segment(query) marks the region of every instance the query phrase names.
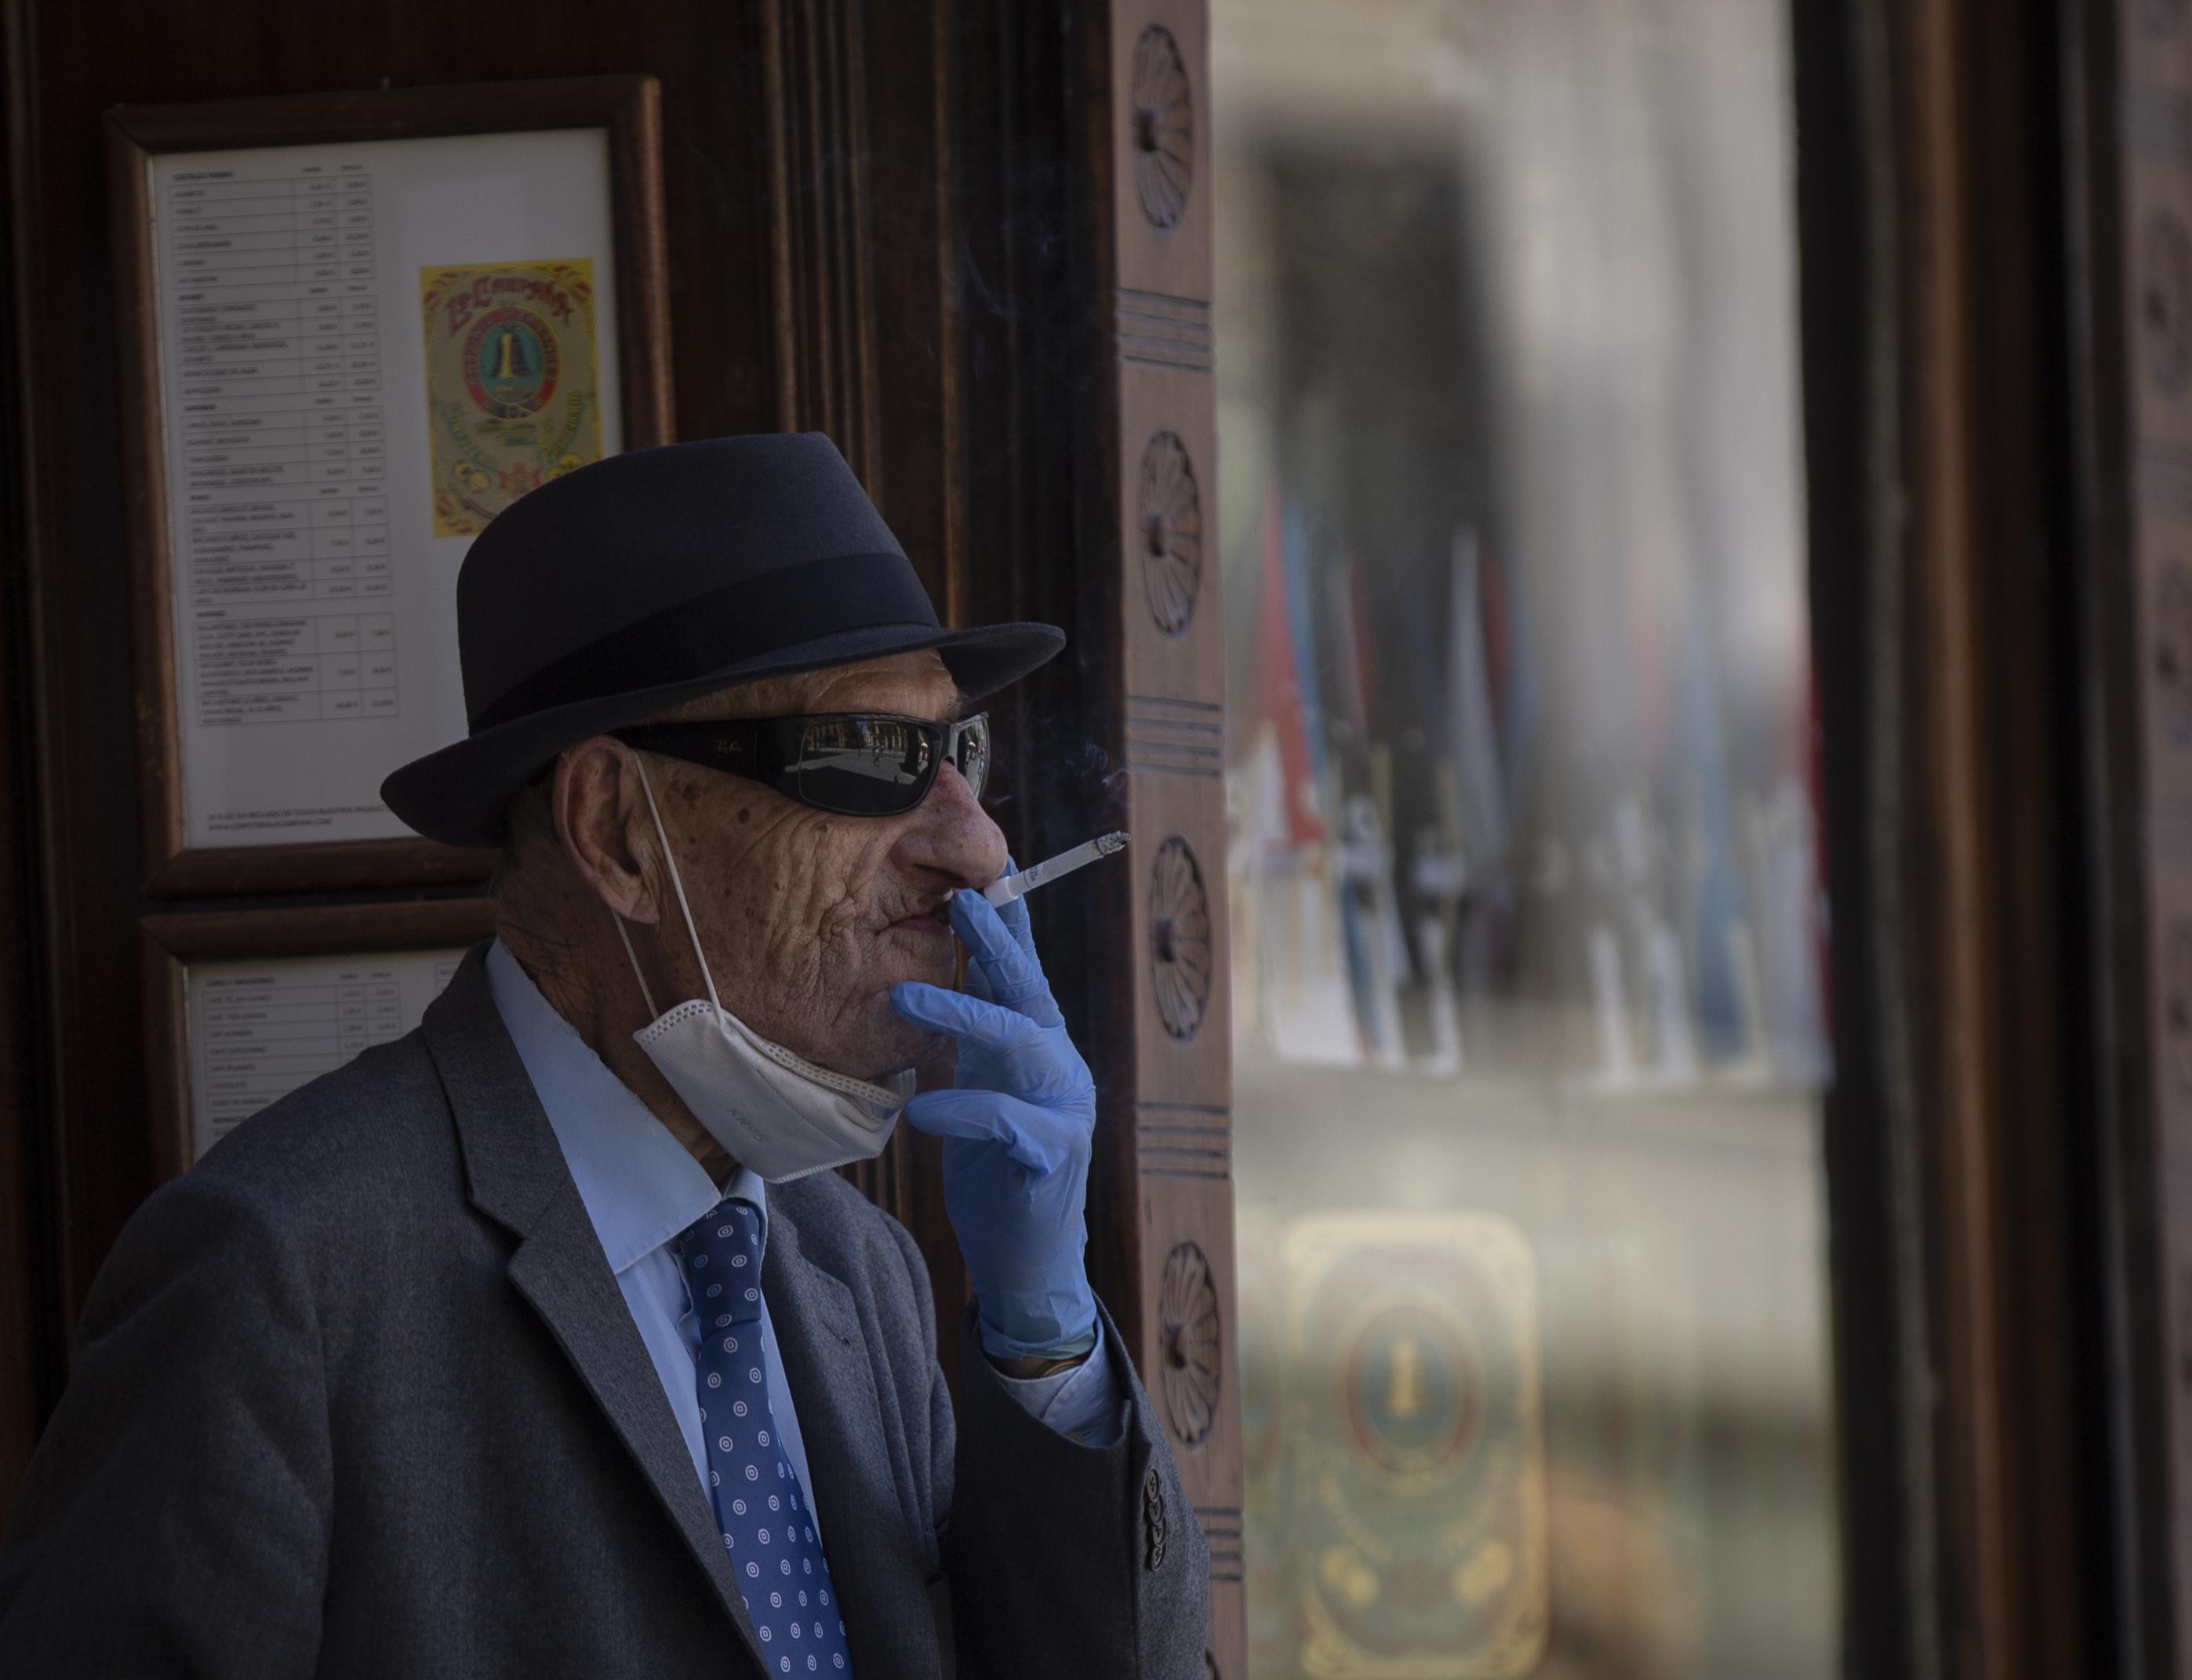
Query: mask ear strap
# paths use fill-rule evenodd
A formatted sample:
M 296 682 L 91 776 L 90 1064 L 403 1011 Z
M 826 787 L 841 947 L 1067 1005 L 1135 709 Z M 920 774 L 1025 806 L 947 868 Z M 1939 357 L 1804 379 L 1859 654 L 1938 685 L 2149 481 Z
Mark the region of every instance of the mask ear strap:
M 612 917 L 642 992 L 650 1019 L 658 1018 L 659 1014 L 639 965 L 622 916 L 612 908 Z
M 711 1001 L 719 1015 L 723 1012 L 698 935 L 674 859 L 640 755 L 635 752 L 632 757 L 669 869 L 678 902 Z M 624 932 L 622 917 L 617 918 L 620 934 Z M 654 1009 L 651 997 L 647 998 L 650 1013 Z M 625 944 L 629 956 L 631 948 L 626 934 Z M 643 980 L 641 983 L 643 993 L 647 991 Z

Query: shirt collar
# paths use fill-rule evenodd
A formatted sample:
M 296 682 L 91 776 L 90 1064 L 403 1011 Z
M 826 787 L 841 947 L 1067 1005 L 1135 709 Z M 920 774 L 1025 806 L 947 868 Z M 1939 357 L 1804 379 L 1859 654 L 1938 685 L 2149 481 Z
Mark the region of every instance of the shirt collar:
M 768 1220 L 765 1184 L 742 1166 L 722 1191 L 691 1154 L 552 1007 L 504 943 L 497 939 L 485 960 L 491 996 L 530 1078 L 613 1271 L 620 1272 L 678 1235 L 728 1197 L 747 1200 L 761 1215 L 764 1247 Z

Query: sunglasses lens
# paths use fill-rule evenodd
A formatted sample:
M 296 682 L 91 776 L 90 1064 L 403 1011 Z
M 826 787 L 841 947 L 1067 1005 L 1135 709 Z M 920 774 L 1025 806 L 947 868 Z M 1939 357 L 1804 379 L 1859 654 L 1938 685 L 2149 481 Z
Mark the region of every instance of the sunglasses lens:
M 956 767 L 977 801 L 982 795 L 990 760 L 990 740 L 987 714 L 979 714 L 957 726 Z
M 799 797 L 824 809 L 854 815 L 884 815 L 910 810 L 923 795 L 933 774 L 931 743 L 927 734 L 906 720 L 885 717 L 844 717 L 814 720 L 802 733 L 796 761 L 787 768 L 796 778 Z

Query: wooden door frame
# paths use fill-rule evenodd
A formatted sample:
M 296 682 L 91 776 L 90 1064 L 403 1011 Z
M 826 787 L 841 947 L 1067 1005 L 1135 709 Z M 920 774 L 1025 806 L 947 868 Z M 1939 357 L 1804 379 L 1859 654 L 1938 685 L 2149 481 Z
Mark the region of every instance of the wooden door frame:
M 2124 1269 L 2120 1024 L 2138 1015 L 2115 982 L 2123 778 L 2116 555 L 2090 514 L 2078 389 L 2092 369 L 2082 247 L 2091 20 L 2114 0 L 1794 0 L 1810 549 L 1829 843 L 1837 1073 L 1825 1120 L 1848 1610 L 1844 1671 L 1887 1680 L 2166 1672 L 2125 1664 L 2140 1643 L 2137 1506 L 2121 1428 L 2155 1379 L 2121 1340 Z
M 45 1066 L 41 1043 L 44 922 L 37 899 L 36 688 L 30 571 L 37 511 L 38 478 L 32 468 L 36 415 L 29 402 L 26 358 L 32 304 L 18 259 L 27 236 L 36 105 L 29 68 L 26 0 L 0 0 L 0 203 L 8 207 L 0 222 L 0 948 L 8 959 L 0 965 L 0 1512 L 12 1509 L 23 1468 L 61 1385 L 65 1341 L 58 1286 L 50 1261 L 55 1251 L 49 1135 L 38 1120 L 44 1108 Z
M 2075 468 L 2075 539 L 2081 551 L 2079 632 L 2085 657 L 2084 711 L 2089 746 L 2086 965 L 2092 979 L 2092 1111 L 2096 1144 L 2090 1266 L 2104 1332 L 2099 1355 L 2107 1373 L 2095 1472 L 2109 1490 L 2108 1578 L 2095 1584 L 2094 1607 L 2112 1629 L 2108 1672 L 2123 1680 L 2162 1680 L 2180 1671 L 2192 1637 L 2184 1623 L 2187 1560 L 2177 1534 L 2185 1467 L 2171 1443 L 2183 1431 L 2190 1374 L 2172 1356 L 2170 1316 L 2184 1306 L 2169 1284 L 2173 1249 L 2165 1215 L 2167 1129 L 2157 1087 L 2159 1010 L 2152 950 L 2161 917 L 2149 885 L 2159 818 L 2142 715 L 2151 629 L 2143 602 L 2142 445 L 2135 421 L 2136 341 L 2147 326 L 2128 308 L 2133 163 L 2154 138 L 2149 119 L 2160 114 L 2128 53 L 2141 9 L 2131 0 L 2061 0 L 2059 9 L 2069 331 L 2069 414 Z M 2183 134 L 2164 141 L 2181 176 L 2192 163 Z
M 1008 697 L 1003 820 L 1023 858 L 1111 826 L 1112 783 L 1055 744 L 1090 742 L 1123 757 L 1124 606 L 1141 600 L 1133 539 L 1120 513 L 1122 365 L 1113 262 L 1126 94 L 1110 8 L 1091 0 L 1058 11 L 979 0 L 765 0 L 754 9 L 666 9 L 615 35 L 540 31 L 511 73 L 662 72 L 670 212 L 690 215 L 671 253 L 676 332 L 695 374 L 679 373 L 680 433 L 819 428 L 841 443 L 951 619 L 1049 618 L 1076 635 L 1076 652 Z M 92 64 L 33 28 L 36 0 L 0 0 L 9 51 L 7 311 L 0 369 L 15 401 L 0 433 L 0 515 L 18 558 L 0 590 L 0 1147 L 11 1170 L 0 1174 L 0 1326 L 10 1349 L 0 1408 L 0 1493 L 9 1504 L 34 1429 L 59 1396 L 70 1331 L 107 1245 L 162 1167 L 125 1146 L 144 1094 L 132 977 L 116 961 L 146 918 L 173 908 L 112 875 L 133 808 L 119 795 L 71 835 L 90 776 L 127 778 L 124 749 L 94 755 L 81 744 L 119 740 L 127 711 L 106 671 L 72 654 L 97 635 L 117 552 L 88 502 L 37 501 L 43 460 L 100 454 L 112 430 L 111 391 L 73 388 L 62 346 L 106 347 L 97 261 L 81 253 L 63 304 L 51 218 L 83 186 L 89 103 L 205 97 L 203 64 Z M 1143 1215 L 1178 1186 L 1143 1171 L 1138 1116 L 1153 1077 L 1199 1080 L 1196 1169 L 1167 1216 L 1204 1256 L 1230 1342 L 1230 1243 L 1224 1107 L 1227 1025 L 1219 996 L 1191 1053 L 1147 1033 L 1150 937 L 1139 925 L 1145 858 L 1082 900 L 1041 909 L 1047 960 L 1110 1091 L 1091 1204 L 1092 1266 L 1155 1390 L 1164 1342 Z M 262 92 L 361 86 L 393 61 L 399 79 L 481 73 L 461 49 L 425 59 L 395 20 L 414 0 L 384 0 L 358 18 L 330 13 L 268 48 Z M 950 1370 L 963 1288 L 929 1143 L 908 1136 L 855 1180 L 913 1230 L 930 1262 Z M 1218 1671 L 1239 1672 L 1239 1468 L 1228 1380 L 1207 1440 L 1184 1440 L 1190 1486 L 1219 1542 Z M 1223 900 L 1213 722 L 1199 725 L 1194 799 L 1165 822 L 1200 823 L 1207 887 Z M 685 63 L 634 66 L 621 55 L 725 38 L 736 43 L 704 100 Z M 1207 330 L 1201 356 L 1172 427 L 1208 426 Z M 1201 46 L 1201 0 L 1150 0 L 1191 50 Z M 113 987 L 114 1055 L 88 1053 Z M 1207 268 L 1168 284 L 1207 314 Z M 1222 670 L 1210 659 L 1189 674 L 1222 693 Z M 1196 94 L 1207 123 L 1208 86 L 1196 61 Z
M 2058 1010 L 2052 959 L 2085 963 L 2116 901 L 2088 889 L 2121 833 L 2085 821 L 2120 766 L 2088 749 L 2086 681 L 2106 666 L 2078 637 L 2096 553 L 2075 521 L 2075 462 L 2039 428 L 2064 415 L 2069 334 L 2063 180 L 2017 138 L 2063 117 L 2043 51 L 2059 20 L 2115 12 L 2104 0 L 2022 0 L 2014 27 L 1989 29 L 1979 0 L 1794 0 L 1812 594 L 1823 724 L 1838 1068 L 1826 1129 L 1852 1671 L 1875 1679 L 2114 1671 L 2109 1610 L 2126 1578 L 2123 1466 L 2145 1463 L 2075 1391 L 2077 1369 L 2113 1368 L 2095 1235 L 2137 1114 L 2123 1093 L 2100 1103 L 2109 1004 Z M 1077 633 L 1075 651 L 1012 697 L 1013 839 L 1029 854 L 1093 832 L 1107 796 L 1058 779 L 1034 747 L 1042 725 L 1128 759 L 1121 483 L 1132 466 L 1120 377 L 1145 294 L 1195 302 L 1192 281 L 1139 285 L 1119 269 L 1122 20 L 1174 8 L 1079 0 L 1055 12 L 945 0 L 919 16 L 886 0 L 769 0 L 757 26 L 772 252 L 760 414 L 839 435 L 956 618 L 1046 616 Z M 66 1066 L 41 997 L 62 997 L 67 906 L 37 888 L 55 874 L 35 725 L 38 626 L 18 565 L 0 598 L 0 1330 L 12 1350 L 0 1396 L 0 1466 L 59 1384 L 59 1343 L 91 1256 L 34 1234 L 71 1180 L 37 1143 Z M 1113 1073 L 1172 1053 L 1147 1038 L 1135 870 L 1044 919 L 1045 951 L 1093 1058 Z M 1146 1368 L 1156 1316 L 1141 1101 L 1139 1084 L 1110 1104 L 1091 1211 L 1092 1262 Z M 27 0 L 0 0 L 8 48 L 10 211 L 0 370 L 13 397 L 30 376 L 22 237 L 32 221 Z M 36 565 L 40 408 L 19 403 L 0 464 L 0 529 Z M 940 1254 L 945 1236 L 930 1165 L 902 1157 L 868 1187 Z M 863 125 L 883 110 L 921 142 L 879 158 Z M 875 254 L 910 249 L 928 259 L 879 297 Z M 1233 1674 L 1237 1606 L 1224 1602 L 1213 1634 L 1219 1672 Z M 1196 1149 L 1222 1174 L 1227 1153 L 1222 1099 Z M 2123 1236 L 2122 1295 L 2139 1276 L 2136 1231 Z M 7 1264 L 23 1252 L 55 1254 L 58 1275 Z M 937 200 L 909 201 L 906 181 L 946 183 Z M 928 415 L 933 445 L 893 450 Z M 1225 1264 L 1230 1243 L 1214 1227 L 1197 1240 Z M 745 412 L 728 396 L 704 406 L 715 420 Z

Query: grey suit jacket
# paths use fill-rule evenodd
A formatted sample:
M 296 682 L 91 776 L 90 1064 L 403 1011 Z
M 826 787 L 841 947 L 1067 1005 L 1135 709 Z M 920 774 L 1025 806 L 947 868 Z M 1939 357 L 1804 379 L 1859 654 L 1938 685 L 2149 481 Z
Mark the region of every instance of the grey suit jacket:
M 772 1677 L 673 1417 L 534 1091 L 493 1003 L 475 951 L 417 1031 L 277 1103 L 151 1198 L 128 1224 L 91 1292 L 72 1380 L 36 1454 L 0 1557 L 0 1670 L 10 1675 Z M 931 1292 L 912 1239 L 831 1174 L 772 1189 L 763 1285 L 798 1411 L 856 1675 L 863 1680 L 922 1680 L 955 1672 L 966 1677 L 1202 1677 L 1206 1617 L 1206 1550 L 1145 1395 L 1133 1384 L 1122 1442 L 1104 1450 L 1073 1444 L 1026 1414 L 978 1353 L 963 1361 L 957 1426 L 937 1363 Z

